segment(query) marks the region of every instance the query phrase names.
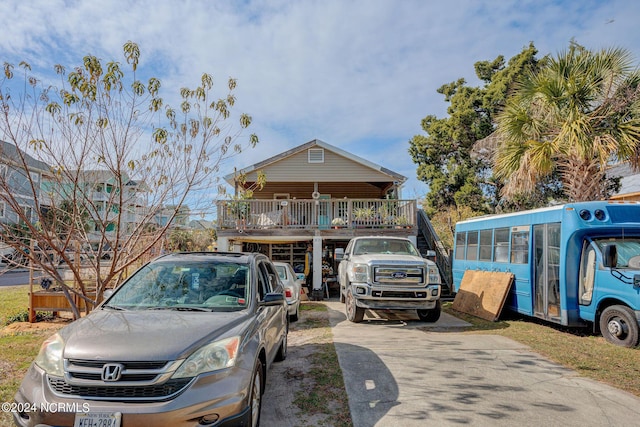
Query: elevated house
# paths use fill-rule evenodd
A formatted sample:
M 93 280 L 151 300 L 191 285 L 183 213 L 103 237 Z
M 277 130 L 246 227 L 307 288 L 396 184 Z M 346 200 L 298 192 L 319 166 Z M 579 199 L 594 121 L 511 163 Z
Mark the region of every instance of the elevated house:
M 224 178 L 240 194 L 255 184 L 261 172 L 266 176 L 266 185 L 249 200 L 237 198 L 217 202 L 217 224 L 218 250 L 247 251 L 259 251 L 269 256 L 272 260 L 288 262 L 300 273 L 303 268 L 307 244 L 313 244 L 313 279 L 315 284 L 324 279 L 321 265 L 325 264 L 325 279 L 338 271 L 334 253 L 344 248 L 352 237 L 362 235 L 383 235 L 409 237 L 416 244 L 419 232 L 417 200 L 403 198 L 401 192 L 406 177 L 320 140 L 316 139 L 248 167 Z

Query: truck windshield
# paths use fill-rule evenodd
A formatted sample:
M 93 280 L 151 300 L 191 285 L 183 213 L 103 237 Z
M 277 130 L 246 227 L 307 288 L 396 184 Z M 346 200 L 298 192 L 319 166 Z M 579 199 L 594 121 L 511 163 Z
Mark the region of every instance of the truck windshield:
M 640 269 L 640 238 L 604 238 L 600 239 L 593 239 L 602 253 L 605 246 L 615 244 L 617 251 L 617 261 L 616 268 L 621 268 Z
M 373 254 L 389 254 L 410 255 L 419 256 L 419 255 L 414 247 L 409 241 L 390 239 L 364 239 L 357 242 L 353 252 L 354 255 Z

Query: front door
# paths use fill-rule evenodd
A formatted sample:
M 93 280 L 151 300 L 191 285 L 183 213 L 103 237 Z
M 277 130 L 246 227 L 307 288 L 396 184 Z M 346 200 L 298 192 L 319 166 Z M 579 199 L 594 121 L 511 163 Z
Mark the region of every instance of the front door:
M 560 311 L 561 302 L 560 297 L 559 269 L 560 251 L 560 223 L 552 223 L 548 224 L 540 224 L 534 226 L 534 261 L 533 269 L 534 285 L 534 310 L 535 316 L 549 320 L 556 321 L 560 321 L 561 314 Z

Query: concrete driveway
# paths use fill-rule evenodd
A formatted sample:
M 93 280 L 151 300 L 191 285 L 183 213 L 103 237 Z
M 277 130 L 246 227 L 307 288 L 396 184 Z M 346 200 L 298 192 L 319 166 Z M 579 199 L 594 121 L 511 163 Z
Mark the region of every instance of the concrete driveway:
M 630 394 L 579 376 L 575 372 L 553 363 L 534 353 L 526 346 L 500 336 L 463 334 L 458 331 L 466 323 L 445 313 L 435 324 L 420 323 L 415 315 L 396 312 L 376 319 L 366 314 L 364 323 L 354 324 L 346 320 L 343 304 L 330 300 L 325 302 L 329 309 L 334 341 L 349 398 L 349 405 L 355 427 L 380 426 L 504 426 L 624 426 L 637 425 L 640 419 L 640 399 Z

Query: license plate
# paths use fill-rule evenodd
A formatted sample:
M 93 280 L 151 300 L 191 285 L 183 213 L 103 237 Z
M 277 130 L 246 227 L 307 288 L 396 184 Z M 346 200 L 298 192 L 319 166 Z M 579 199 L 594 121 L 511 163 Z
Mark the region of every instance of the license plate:
M 76 413 L 74 427 L 120 427 L 121 421 L 121 413 L 118 412 L 114 413 L 99 413 L 87 412 L 85 413 Z

